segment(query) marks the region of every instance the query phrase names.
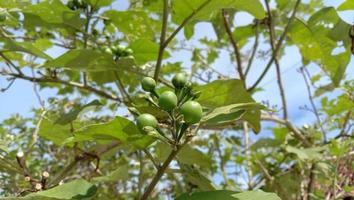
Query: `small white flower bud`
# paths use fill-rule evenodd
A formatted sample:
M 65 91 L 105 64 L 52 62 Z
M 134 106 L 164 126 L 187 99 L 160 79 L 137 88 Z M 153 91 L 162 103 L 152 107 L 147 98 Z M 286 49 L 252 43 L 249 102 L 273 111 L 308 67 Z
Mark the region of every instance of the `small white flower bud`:
M 44 178 L 48 178 L 50 174 L 46 171 L 45 170 L 42 174 L 42 175 Z
M 35 189 L 37 190 L 41 190 L 42 188 L 42 184 L 38 183 L 35 185 Z
M 24 152 L 20 151 L 15 155 L 20 158 L 24 156 Z

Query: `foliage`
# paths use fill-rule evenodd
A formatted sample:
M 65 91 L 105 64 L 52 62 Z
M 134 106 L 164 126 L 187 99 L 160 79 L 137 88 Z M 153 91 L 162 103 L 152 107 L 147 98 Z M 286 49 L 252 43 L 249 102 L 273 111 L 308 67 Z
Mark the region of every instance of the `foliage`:
M 348 70 L 354 49 L 354 27 L 342 19 L 338 12 L 354 10 L 353 0 L 345 0 L 338 8 L 328 7 L 320 0 L 303 1 L 299 0 L 192 0 L 42 0 L 36 1 L 0 0 L 0 80 L 9 84 L 0 90 L 6 95 L 16 80 L 33 84 L 41 106 L 32 110 L 32 116 L 15 114 L 0 123 L 0 199 L 41 199 L 45 200 L 68 199 L 201 199 L 276 200 L 343 199 L 353 194 L 353 134 L 354 82 Z M 308 94 L 310 105 L 296 111 L 302 117 L 314 114 L 314 120 L 302 126 L 290 112 L 296 110 L 286 99 L 292 91 L 283 84 L 284 60 L 293 59 L 288 51 L 295 47 L 301 57 L 300 72 L 306 87 L 302 88 L 296 83 L 296 89 Z M 263 91 L 264 77 L 272 72 L 271 68 L 275 68 L 278 87 Z M 263 102 L 255 97 L 262 91 L 270 97 Z M 45 99 L 41 95 L 42 91 L 53 91 L 55 96 Z M 251 19 L 240 27 L 240 16 L 246 16 Z M 277 107 L 273 101 L 279 92 L 281 105 Z M 207 25 L 208 34 L 204 37 L 203 25 Z

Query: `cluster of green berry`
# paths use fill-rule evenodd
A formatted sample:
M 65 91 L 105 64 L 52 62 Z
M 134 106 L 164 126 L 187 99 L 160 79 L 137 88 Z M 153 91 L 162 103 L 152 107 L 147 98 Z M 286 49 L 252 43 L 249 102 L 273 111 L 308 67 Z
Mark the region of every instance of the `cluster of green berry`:
M 86 9 L 88 6 L 87 2 L 84 0 L 69 0 L 67 4 L 68 7 L 72 10 Z
M 167 113 L 168 113 L 170 125 L 174 142 L 178 142 L 182 137 L 186 130 L 192 125 L 200 122 L 203 112 L 201 105 L 194 100 L 201 94 L 192 90 L 192 86 L 190 82 L 188 82 L 187 76 L 183 73 L 178 73 L 173 77 L 172 81 L 175 91 L 165 91 L 160 94 L 156 93 L 156 84 L 155 80 L 149 77 L 145 77 L 141 82 L 142 89 L 150 94 L 149 102 L 154 106 Z M 136 120 L 138 128 L 143 132 L 145 132 L 153 127 L 154 132 L 155 130 L 161 135 L 171 141 L 170 139 L 166 137 L 166 134 L 161 131 L 158 125 L 158 121 L 153 115 L 146 113 L 139 115 Z
M 120 45 L 114 45 L 110 46 L 104 47 L 103 51 L 109 54 L 114 55 L 115 59 L 118 59 L 122 57 L 133 58 L 133 50 L 124 46 Z

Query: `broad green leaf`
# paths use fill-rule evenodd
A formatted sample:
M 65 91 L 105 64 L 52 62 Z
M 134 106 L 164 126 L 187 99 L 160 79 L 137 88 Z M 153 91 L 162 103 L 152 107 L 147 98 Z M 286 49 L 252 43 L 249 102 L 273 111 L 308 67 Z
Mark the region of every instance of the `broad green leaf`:
M 215 191 L 198 192 L 190 193 L 186 193 L 179 196 L 176 200 L 237 200 L 237 199 L 231 196 L 237 192 L 226 190 L 213 190 Z
M 70 125 L 65 125 L 55 124 L 54 121 L 49 120 L 51 119 L 44 118 L 41 123 L 39 127 L 39 133 L 38 133 L 41 137 L 51 141 L 55 144 L 59 146 L 62 145 L 65 140 L 71 136 L 72 136 L 71 132 L 71 128 L 72 129 Z
M 197 149 L 193 148 L 189 145 L 187 145 L 183 147 L 180 152 L 177 156 L 178 161 L 183 162 L 181 163 L 192 165 L 194 164 L 199 166 L 203 168 L 208 168 L 212 165 L 212 161 L 210 157 L 209 157 L 205 154 Z
M 42 67 L 53 68 L 60 67 L 72 70 L 98 71 L 115 70 L 122 68 L 126 68 L 130 67 L 134 64 L 134 60 L 129 58 L 125 58 L 119 59 L 116 63 L 113 59 L 112 55 L 111 55 L 93 50 L 89 49 L 74 49 L 76 50 L 71 50 L 67 52 L 55 59 L 45 63 Z
M 242 116 L 247 110 L 258 110 L 263 108 L 264 107 L 257 103 L 243 103 L 239 104 L 233 104 L 216 108 L 204 116 L 203 115 L 202 123 L 210 124 L 214 124 L 214 125 L 226 123 L 236 120 L 239 120 Z
M 189 182 L 197 186 L 199 191 L 204 191 L 215 190 L 216 188 L 208 177 L 207 177 L 198 169 L 192 165 L 182 164 L 180 164 L 181 170 L 183 175 L 188 181 Z
M 177 160 L 182 163 L 188 165 L 195 165 L 199 166 L 203 168 L 208 168 L 212 165 L 212 161 L 210 157 L 207 156 L 207 155 L 195 148 L 193 148 L 189 145 L 185 145 L 180 151 L 178 155 L 177 156 Z M 164 162 L 167 158 L 172 149 L 171 148 L 171 147 L 164 143 L 159 142 L 161 143 L 156 144 L 156 149 L 158 157 L 159 162 Z
M 259 199 L 266 200 L 282 200 L 274 193 L 270 193 L 264 192 L 260 190 L 256 191 L 247 191 L 231 195 L 236 199 L 239 200 L 261 200 Z
M 249 103 L 255 103 L 251 96 L 246 90 L 243 85 L 242 81 L 235 79 L 228 80 L 217 80 L 212 82 L 205 85 L 195 87 L 195 90 L 201 92 L 200 97 L 196 100 L 204 106 L 209 109 L 215 109 L 219 107 L 228 106 L 232 104 Z M 249 110 L 244 114 L 242 115 L 241 119 L 248 121 L 252 127 L 255 132 L 260 132 L 260 112 L 259 108 L 255 109 Z
M 282 144 L 281 141 L 270 138 L 263 138 L 258 140 L 253 144 L 252 144 L 251 148 L 252 150 L 257 151 L 257 149 L 266 148 L 276 148 L 280 146 Z
M 130 178 L 129 173 L 130 166 L 127 164 L 126 164 L 118 166 L 115 170 L 104 176 L 101 176 L 93 178 L 92 181 L 95 182 L 101 183 L 106 182 L 111 182 L 113 183 L 119 180 L 127 180 Z
M 74 132 L 74 137 L 68 142 L 81 141 L 109 140 L 116 139 L 124 143 L 130 144 L 137 148 L 143 149 L 149 145 L 154 141 L 150 136 L 144 135 L 140 132 L 135 124 L 127 119 L 119 116 L 114 119 L 106 123 L 96 124 L 90 125 L 82 128 Z
M 59 0 L 52 0 L 50 1 L 43 1 L 39 3 L 30 5 L 26 7 L 23 11 L 24 17 L 24 25 L 27 27 L 45 27 L 49 28 L 54 27 L 70 27 L 74 29 L 82 29 L 84 24 L 84 20 L 80 18 L 80 13 L 77 11 L 73 11 L 71 10 Z
M 67 113 L 64 114 L 58 118 L 55 122 L 55 124 L 65 125 L 75 120 L 82 111 L 86 108 L 93 106 L 98 106 L 102 105 L 98 100 L 94 100 L 89 103 L 88 104 L 75 107 Z
M 230 8 L 235 9 L 239 11 L 244 11 L 248 12 L 252 15 L 259 19 L 265 18 L 265 12 L 263 7 L 261 3 L 257 0 L 240 0 L 236 1 L 232 0 L 211 0 L 194 16 L 193 21 L 208 21 L 217 14 L 219 14 L 219 11 L 223 8 Z M 184 19 L 186 18 L 198 8 L 207 1 L 205 0 L 197 0 L 193 1 L 183 0 L 173 0 L 172 3 L 172 9 L 173 13 L 172 18 L 173 22 L 177 24 L 181 24 Z
M 96 186 L 90 183 L 83 179 L 80 179 L 67 183 L 57 186 L 51 189 L 36 193 L 33 193 L 27 196 L 31 197 L 47 197 L 55 199 L 67 200 L 76 199 L 85 199 L 94 195 L 95 194 L 97 189 Z
M 159 47 L 158 43 L 156 43 L 148 39 L 140 39 L 130 43 L 129 48 L 131 48 L 134 52 L 134 57 L 136 61 L 137 64 L 140 65 L 144 64 L 147 62 L 152 61 L 156 61 L 158 55 Z M 164 58 L 170 57 L 169 56 L 169 55 L 166 51 L 164 54 Z
M 111 5 L 115 0 L 87 0 L 90 5 L 96 8 L 98 7 L 102 7 Z
M 262 20 L 265 16 L 265 12 L 263 7 L 261 3 L 257 0 L 240 0 L 236 1 L 230 0 L 209 0 L 211 1 L 203 0 L 196 0 L 192 1 L 184 0 L 173 0 L 172 3 L 172 21 L 179 25 L 194 12 L 196 13 L 192 19 L 186 24 L 184 32 L 187 39 L 191 38 L 194 32 L 194 26 L 197 22 L 206 21 L 213 21 L 215 22 L 215 18 L 220 19 L 218 15 L 221 15 L 221 9 L 226 8 L 233 9 L 239 11 L 245 11 L 249 13 L 255 17 Z M 217 23 L 213 23 L 216 30 L 219 36 L 218 28 L 215 26 Z M 195 10 L 200 9 L 198 12 Z M 221 21 L 218 19 L 218 23 Z
M 260 190 L 258 191 L 254 191 L 236 192 L 228 190 L 213 190 L 215 191 L 197 192 L 189 194 L 187 193 L 183 194 L 176 199 L 177 200 L 213 200 L 217 199 L 228 200 L 282 200 L 274 193 L 270 193 L 264 192 Z
M 300 159 L 304 161 L 308 161 L 317 160 L 322 158 L 322 156 L 321 152 L 322 152 L 328 148 L 324 147 L 315 147 L 311 148 L 301 149 L 291 146 L 287 145 L 289 146 L 286 146 L 286 150 L 287 152 L 296 154 L 299 158 Z
M 350 0 L 347 0 L 345 1 L 339 6 L 337 10 L 341 11 L 350 10 L 354 10 L 354 1 Z
M 349 49 L 346 49 L 345 52 L 333 55 L 333 50 L 337 47 L 337 43 L 326 35 L 322 35 L 321 32 L 327 33 L 325 29 L 317 27 L 319 19 L 312 18 L 310 21 L 311 26 L 307 25 L 306 23 L 299 20 L 295 20 L 288 34 L 291 39 L 299 48 L 303 58 L 303 62 L 306 63 L 310 61 L 319 62 L 322 66 L 325 71 L 329 72 L 331 78 L 334 84 L 338 85 L 343 76 L 347 66 L 350 60 L 350 53 Z M 331 32 L 327 32 L 328 34 Z
M 0 50 L 1 52 L 14 51 L 23 52 L 31 54 L 35 56 L 49 60 L 52 58 L 46 54 L 32 44 L 28 42 L 20 42 L 14 41 L 10 39 L 4 38 L 0 38 L 0 46 L 1 46 Z
M 101 14 L 105 17 L 109 18 L 111 21 L 118 29 L 121 32 L 126 36 L 129 41 L 133 41 L 138 39 L 145 38 L 149 39 L 153 38 L 155 34 L 160 32 L 160 23 L 154 23 L 151 19 L 148 14 L 143 11 L 138 10 L 120 11 L 113 10 L 109 10 Z

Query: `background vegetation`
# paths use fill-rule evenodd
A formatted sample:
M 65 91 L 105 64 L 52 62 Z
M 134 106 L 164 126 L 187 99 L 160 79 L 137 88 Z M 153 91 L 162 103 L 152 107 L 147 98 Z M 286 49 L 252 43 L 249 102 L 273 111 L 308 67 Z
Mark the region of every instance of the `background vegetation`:
M 353 0 L 346 0 L 338 8 L 326 7 L 321 0 L 274 0 L 146 0 L 78 0 L 72 1 L 46 0 L 40 1 L 0 0 L 0 79 L 7 82 L 1 90 L 5 94 L 10 91 L 14 82 L 24 80 L 31 84 L 41 106 L 33 109 L 34 117 L 14 115 L 0 122 L 0 194 L 6 199 L 142 199 L 153 178 L 160 174 L 157 186 L 148 194 L 151 199 L 275 199 L 297 200 L 350 199 L 354 196 L 353 128 L 354 88 L 353 73 L 347 70 L 354 50 L 354 28 L 338 15 L 338 11 L 354 11 Z M 177 72 L 186 72 L 194 90 L 202 92 L 196 100 L 204 107 L 204 117 L 201 123 L 190 127 L 187 132 L 191 134 L 187 144 L 174 154 L 175 147 L 138 130 L 132 109 L 153 114 L 159 121 L 160 127 L 168 129 L 169 123 L 164 113 L 147 103 L 140 86 L 141 79 L 148 75 L 158 82 L 158 93 L 171 88 L 170 80 Z M 302 78 L 286 86 L 282 78 L 285 66 L 281 60 L 292 60 L 294 55 L 285 52 L 294 47 L 301 57 L 298 71 Z M 297 90 L 303 91 L 310 104 L 299 109 L 288 103 L 287 96 Z M 315 118 L 300 127 L 289 112 L 296 109 L 301 119 L 311 115 Z M 276 77 L 276 87 L 264 91 L 264 78 L 271 73 Z M 264 92 L 268 98 L 256 104 L 253 97 Z M 45 99 L 40 92 L 49 90 L 55 94 Z M 197 37 L 205 30 L 216 37 Z M 162 167 L 168 159 L 173 159 L 166 169 Z M 230 64 L 219 67 L 220 60 Z M 26 105 L 26 96 L 18 96 L 22 100 Z M 210 28 L 199 30 L 201 24 Z M 250 18 L 244 21 L 239 16 Z M 239 21 L 247 22 L 239 26 Z M 5 107 L 17 107 L 10 104 Z

